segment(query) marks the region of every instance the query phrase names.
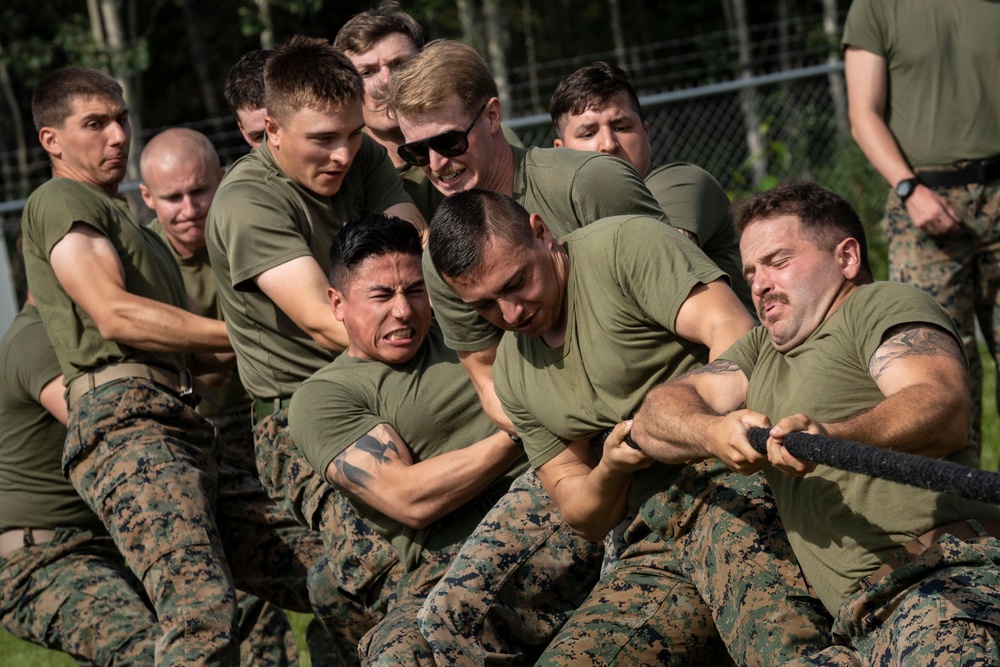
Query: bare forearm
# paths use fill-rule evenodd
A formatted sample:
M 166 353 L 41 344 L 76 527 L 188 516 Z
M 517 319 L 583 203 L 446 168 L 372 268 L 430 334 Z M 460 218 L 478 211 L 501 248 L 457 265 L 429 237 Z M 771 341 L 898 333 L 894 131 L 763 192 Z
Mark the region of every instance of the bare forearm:
M 148 351 L 181 353 L 218 352 L 227 352 L 232 350 L 224 322 L 195 315 L 183 309 L 132 295 L 109 305 L 108 310 L 96 318 L 100 332 L 105 339 Z
M 857 110 L 850 113 L 852 135 L 860 148 L 874 168 L 878 171 L 890 186 L 894 186 L 903 179 L 912 177 L 914 174 L 884 120 L 874 112 L 867 110 Z
M 827 432 L 833 437 L 865 443 L 876 447 L 908 452 L 933 458 L 942 458 L 964 447 L 967 443 L 971 403 L 959 392 L 941 391 L 938 386 L 918 384 L 906 388 L 888 397 L 870 410 L 844 421 L 825 425 Z
M 589 474 L 573 477 L 564 477 L 550 491 L 564 519 L 576 533 L 591 541 L 600 541 L 626 516 L 628 493 L 631 475 L 624 476 L 612 475 L 599 463 Z
M 721 418 L 701 397 L 694 388 L 680 384 L 659 385 L 648 393 L 633 420 L 632 437 L 642 450 L 658 461 L 674 464 L 703 459 L 712 455 L 706 446 L 707 436 Z

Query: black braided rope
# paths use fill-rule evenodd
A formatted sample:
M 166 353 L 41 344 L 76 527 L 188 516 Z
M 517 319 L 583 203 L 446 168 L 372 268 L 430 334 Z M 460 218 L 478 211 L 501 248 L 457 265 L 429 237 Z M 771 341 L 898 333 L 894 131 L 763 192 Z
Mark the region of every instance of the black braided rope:
M 866 475 L 925 489 L 993 503 L 1000 503 L 1000 473 L 982 470 L 946 461 L 932 459 L 912 454 L 878 448 L 856 442 L 800 432 L 786 434 L 783 441 L 785 448 L 795 457 L 842 470 Z M 769 430 L 764 428 L 750 428 L 748 435 L 749 442 L 757 452 L 765 453 Z
M 794 431 L 784 437 L 784 446 L 794 457 L 843 470 L 925 489 L 992 503 L 1000 504 L 1000 473 L 982 470 L 954 463 L 896 451 L 882 449 L 856 442 Z M 769 430 L 764 428 L 750 428 L 747 439 L 756 451 L 765 455 Z M 601 447 L 611 431 L 607 430 L 595 437 L 592 442 L 596 447 Z M 639 448 L 629 435 L 624 440 L 630 447 Z

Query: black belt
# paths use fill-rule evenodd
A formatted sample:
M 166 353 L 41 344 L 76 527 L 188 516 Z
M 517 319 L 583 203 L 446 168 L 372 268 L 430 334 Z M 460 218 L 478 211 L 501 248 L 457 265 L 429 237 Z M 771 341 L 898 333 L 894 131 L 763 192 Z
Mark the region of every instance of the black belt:
M 946 169 L 917 169 L 917 175 L 921 183 L 930 187 L 954 187 L 975 184 L 982 184 L 989 183 L 1000 178 L 1000 155 L 973 161 L 956 163 L 953 167 Z

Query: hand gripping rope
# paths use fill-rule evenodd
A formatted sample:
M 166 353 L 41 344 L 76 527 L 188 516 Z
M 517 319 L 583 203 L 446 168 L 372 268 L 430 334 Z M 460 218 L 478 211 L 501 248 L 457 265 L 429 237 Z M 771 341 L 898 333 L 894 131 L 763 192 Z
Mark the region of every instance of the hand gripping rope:
M 794 457 L 831 467 L 916 487 L 992 503 L 1000 504 L 1000 473 L 978 469 L 954 463 L 896 451 L 878 448 L 856 442 L 800 432 L 792 432 L 783 437 L 784 446 Z M 765 455 L 769 430 L 764 428 L 750 428 L 747 439 L 756 451 Z M 594 444 L 603 444 L 610 433 L 609 429 L 594 439 Z M 630 436 L 626 436 L 625 443 L 637 449 L 639 447 Z

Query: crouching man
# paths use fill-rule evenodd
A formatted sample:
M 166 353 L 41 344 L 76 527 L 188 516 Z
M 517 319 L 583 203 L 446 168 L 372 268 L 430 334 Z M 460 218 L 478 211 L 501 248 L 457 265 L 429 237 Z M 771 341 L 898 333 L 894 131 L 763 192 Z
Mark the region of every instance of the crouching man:
M 293 439 L 319 474 L 347 494 L 358 515 L 396 548 L 400 563 L 364 594 L 369 607 L 389 613 L 361 642 L 361 657 L 369 664 L 432 664 L 430 654 L 416 628 L 416 613 L 428 591 L 444 573 L 459 546 L 526 465 L 520 446 L 492 424 L 455 352 L 448 349 L 433 318 L 421 269 L 422 248 L 418 231 L 409 222 L 381 215 L 370 215 L 345 227 L 336 237 L 331 250 L 329 295 L 334 315 L 344 324 L 350 343 L 344 354 L 303 383 L 294 395 L 288 418 Z

